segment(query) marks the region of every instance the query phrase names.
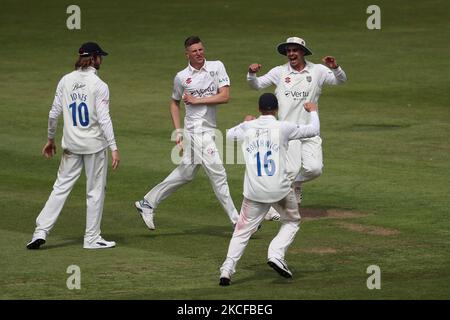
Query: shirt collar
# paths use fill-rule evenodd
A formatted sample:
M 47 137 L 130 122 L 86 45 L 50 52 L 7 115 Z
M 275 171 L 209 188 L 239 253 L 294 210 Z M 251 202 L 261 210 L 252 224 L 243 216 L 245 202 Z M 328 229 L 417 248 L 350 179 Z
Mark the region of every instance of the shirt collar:
M 289 62 L 287 63 L 288 67 L 289 73 L 301 73 L 305 72 L 310 73 L 313 64 L 310 62 L 306 60 L 305 61 L 305 67 L 300 71 L 298 71 L 292 68 Z
M 262 120 L 270 119 L 277 120 L 275 116 L 271 115 L 261 115 L 257 118 L 260 119 L 264 119 Z
M 188 68 L 191 74 L 196 73 L 194 72 L 199 72 L 203 71 L 201 70 L 208 71 L 207 68 L 207 62 L 205 58 L 203 66 L 198 70 L 193 67 L 192 66 L 189 61 L 188 66 Z
M 90 66 L 88 67 L 87 68 L 83 70 L 84 69 L 79 68 L 78 71 L 83 72 L 87 72 L 97 74 L 97 69 L 93 68 L 95 67 Z

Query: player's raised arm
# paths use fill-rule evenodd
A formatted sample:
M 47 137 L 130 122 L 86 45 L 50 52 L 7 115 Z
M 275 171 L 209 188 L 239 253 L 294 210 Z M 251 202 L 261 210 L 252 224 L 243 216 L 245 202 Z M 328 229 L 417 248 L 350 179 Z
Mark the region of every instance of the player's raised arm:
M 324 72 L 324 78 L 323 82 L 324 84 L 333 85 L 338 85 L 346 82 L 347 78 L 346 74 L 343 69 L 339 66 L 334 56 L 325 56 L 322 60 L 324 64 L 328 69 L 324 69 L 323 74 Z
M 272 85 L 277 85 L 280 78 L 281 70 L 278 66 L 272 69 L 266 74 L 258 78 L 256 74 L 261 69 L 261 65 L 256 63 L 249 65 L 247 77 L 247 81 L 249 85 L 252 89 L 258 90 L 266 88 Z
M 229 140 L 236 140 L 240 141 L 244 139 L 245 135 L 245 122 L 244 122 L 232 128 L 227 130 L 226 138 Z

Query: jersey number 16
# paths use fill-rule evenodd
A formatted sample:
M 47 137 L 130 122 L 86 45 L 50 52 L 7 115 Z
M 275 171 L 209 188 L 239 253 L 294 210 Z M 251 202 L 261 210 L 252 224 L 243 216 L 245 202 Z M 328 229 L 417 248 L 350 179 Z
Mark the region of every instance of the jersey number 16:
M 272 151 L 267 151 L 265 155 L 264 156 L 263 163 L 264 171 L 267 176 L 273 176 L 276 170 L 275 161 L 272 159 L 268 158 L 272 155 Z M 257 172 L 258 176 L 262 176 L 262 170 L 261 165 L 260 152 L 259 152 L 254 155 L 256 156 Z

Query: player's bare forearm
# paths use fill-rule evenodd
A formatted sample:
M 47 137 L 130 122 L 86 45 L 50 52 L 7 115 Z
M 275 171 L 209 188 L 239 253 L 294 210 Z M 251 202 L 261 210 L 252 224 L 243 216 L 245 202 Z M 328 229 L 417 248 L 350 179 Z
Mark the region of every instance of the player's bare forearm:
M 176 145 L 180 146 L 181 150 L 182 149 L 182 145 L 181 144 L 183 137 L 180 124 L 180 101 L 172 100 L 170 106 L 170 110 L 173 123 L 175 131 L 176 130 L 177 130 L 176 141 Z
M 170 107 L 170 111 L 173 123 L 175 129 L 179 129 L 181 128 L 180 123 L 180 101 L 172 100 L 171 99 Z

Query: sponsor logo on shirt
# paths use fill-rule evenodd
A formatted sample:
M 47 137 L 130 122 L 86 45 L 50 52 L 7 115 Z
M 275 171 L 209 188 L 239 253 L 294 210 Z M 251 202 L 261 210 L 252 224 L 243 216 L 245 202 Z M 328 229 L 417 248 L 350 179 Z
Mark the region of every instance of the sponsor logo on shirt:
M 309 92 L 305 91 L 285 91 L 285 93 L 284 93 L 287 98 L 291 98 L 295 101 L 307 98 L 309 96 Z
M 189 90 L 190 94 L 191 94 L 197 97 L 202 97 L 205 95 L 211 95 L 216 93 L 217 91 L 217 90 L 214 84 L 212 82 L 209 87 L 205 89 L 201 89 Z
M 229 78 L 228 77 L 224 77 L 219 79 L 219 84 L 225 82 L 229 82 Z
M 84 88 L 87 85 L 85 84 L 80 82 L 76 82 L 73 84 L 73 88 L 72 91 L 73 91 Z

